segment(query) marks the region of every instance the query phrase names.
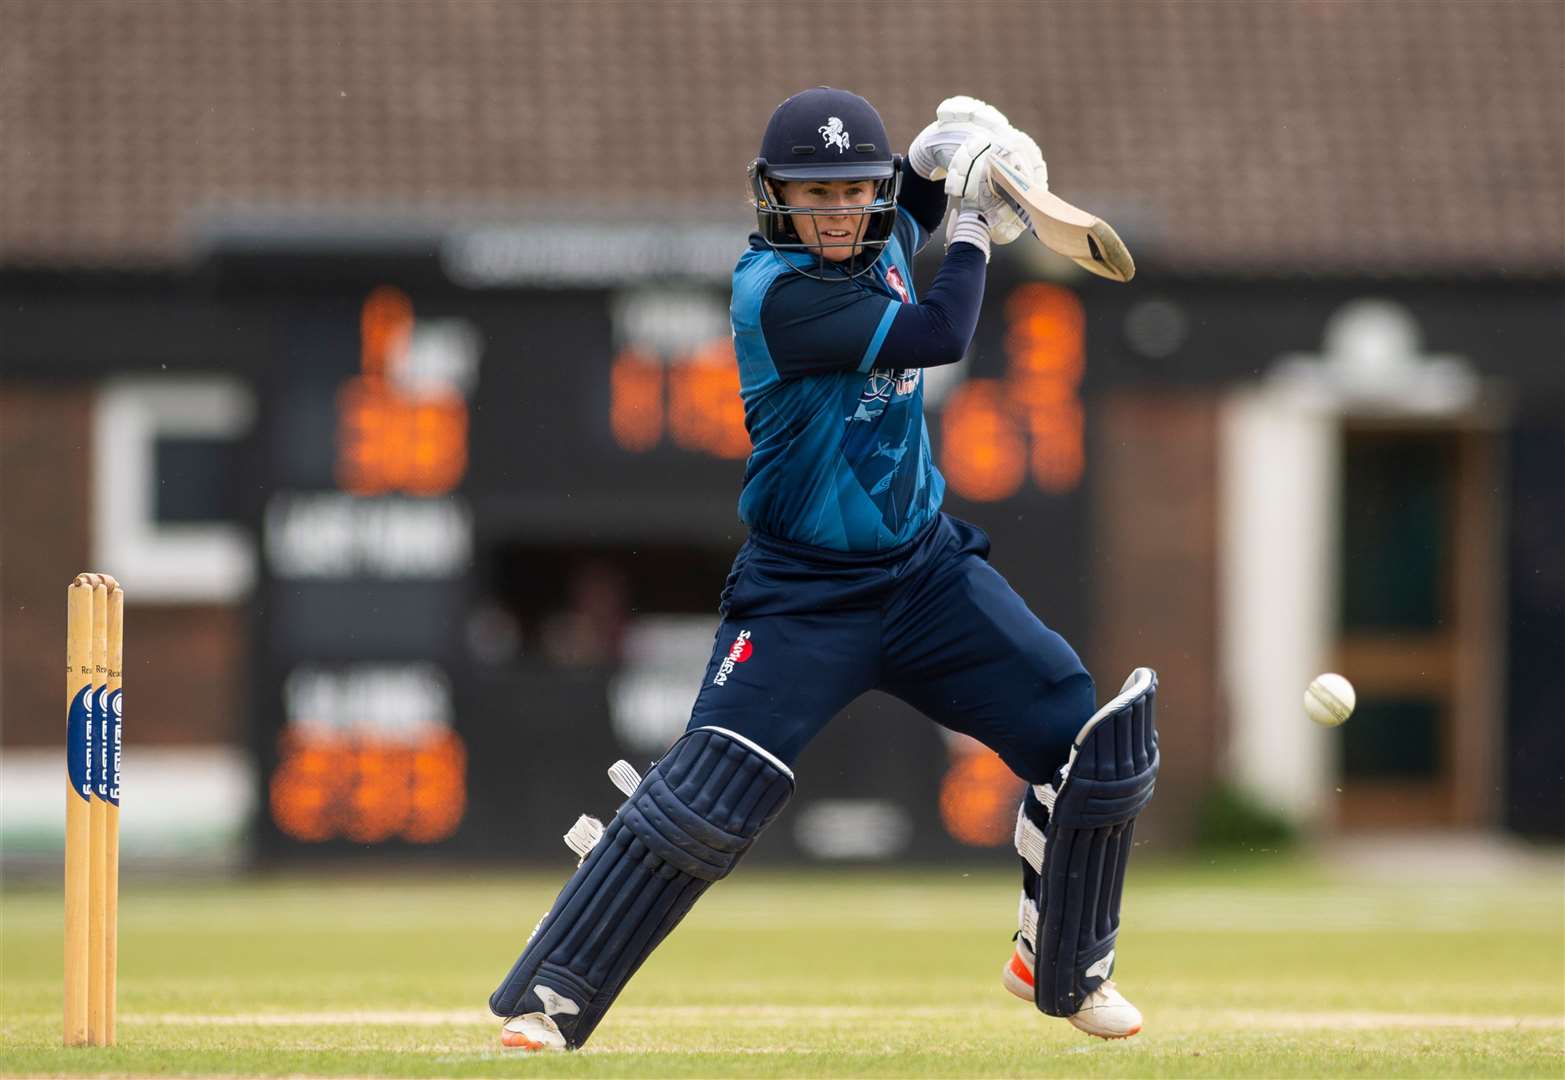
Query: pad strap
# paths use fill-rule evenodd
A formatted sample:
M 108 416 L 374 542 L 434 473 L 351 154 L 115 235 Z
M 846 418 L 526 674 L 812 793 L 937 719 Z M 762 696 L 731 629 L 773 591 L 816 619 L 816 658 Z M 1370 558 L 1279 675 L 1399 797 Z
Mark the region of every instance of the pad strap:
M 1020 900 L 1018 914 L 1018 931 L 1021 937 L 1029 946 L 1037 940 L 1037 935 L 1039 919 L 1039 913 L 1035 900 L 1023 890 Z
M 583 1044 L 630 977 L 712 883 L 726 875 L 793 794 L 793 773 L 779 760 L 742 736 L 717 728 L 699 728 L 685 734 L 649 772 L 603 832 L 529 940 L 519 959 L 489 1001 L 492 1012 L 504 1018 L 537 1011 L 552 1018 L 571 1049 Z
M 1015 836 L 1015 845 L 1019 855 L 1034 872 L 1041 873 L 1047 844 L 1045 832 L 1030 820 L 1027 811 L 1027 806 L 1019 805 Z
M 1019 809 L 1015 835 L 1015 845 L 1022 862 L 1022 905 L 1019 915 L 1018 933 L 1029 965 L 1036 952 L 1038 917 L 1037 898 L 1040 894 L 1040 879 L 1047 847 L 1045 829 L 1048 822 L 1048 812 L 1043 801 L 1045 797 L 1052 806 L 1055 790 L 1048 785 L 1032 785 L 1026 789 Z

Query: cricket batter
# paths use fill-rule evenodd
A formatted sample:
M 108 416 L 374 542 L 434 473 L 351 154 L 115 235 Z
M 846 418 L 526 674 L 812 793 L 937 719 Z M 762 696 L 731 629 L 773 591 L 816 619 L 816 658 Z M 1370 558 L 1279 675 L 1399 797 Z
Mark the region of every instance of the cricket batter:
M 988 157 L 995 154 L 1042 184 L 1046 168 L 1036 145 L 994 108 L 969 97 L 948 98 L 903 158 L 892 153 L 879 113 L 857 94 L 821 87 L 795 94 L 775 109 L 748 174 L 759 225 L 734 270 L 731 317 L 751 446 L 738 512 L 750 530 L 720 596 L 721 625 L 687 730 L 643 778 L 622 762 L 610 774 L 629 797 L 607 827 L 585 816 L 566 839 L 584 858 L 490 1002 L 506 1046 L 530 1050 L 579 1048 L 627 981 L 711 883 L 725 876 L 792 795 L 795 759 L 831 718 L 860 694 L 878 687 L 991 748 L 1029 785 L 1016 824 L 1023 879 L 1016 947 L 1001 974 L 1005 988 L 1090 1034 L 1116 1039 L 1138 1033 L 1143 1018 L 1111 982 L 1122 885 L 1134 819 L 1151 797 L 1158 761 L 1153 709 L 1157 676 L 1138 668 L 1111 702 L 1097 709 L 1093 682 L 1070 645 L 1041 622 L 987 561 L 989 540 L 979 529 L 940 512 L 944 482 L 933 461 L 923 410 L 923 369 L 960 361 L 977 327 L 991 245 L 1016 239 L 1029 223 L 987 184 Z M 911 260 L 945 219 L 946 257 L 922 298 L 915 293 Z

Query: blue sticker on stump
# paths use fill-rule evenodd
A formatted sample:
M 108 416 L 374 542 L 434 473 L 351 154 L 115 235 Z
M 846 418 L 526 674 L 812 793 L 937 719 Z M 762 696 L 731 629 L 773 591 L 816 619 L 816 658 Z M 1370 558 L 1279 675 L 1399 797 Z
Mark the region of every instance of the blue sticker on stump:
M 120 799 L 120 783 L 123 691 L 116 689 L 108 698 L 108 729 L 105 740 L 108 754 L 107 767 L 107 800 L 118 807 Z
M 68 708 L 67 737 L 67 757 L 68 775 L 73 789 L 84 799 L 89 799 L 92 791 L 92 780 L 90 731 L 92 718 L 91 702 L 92 686 L 83 686 L 72 700 Z
M 106 800 L 108 796 L 109 723 L 108 690 L 106 685 L 98 688 L 93 697 L 93 708 L 91 738 L 92 783 L 94 794 L 101 800 Z

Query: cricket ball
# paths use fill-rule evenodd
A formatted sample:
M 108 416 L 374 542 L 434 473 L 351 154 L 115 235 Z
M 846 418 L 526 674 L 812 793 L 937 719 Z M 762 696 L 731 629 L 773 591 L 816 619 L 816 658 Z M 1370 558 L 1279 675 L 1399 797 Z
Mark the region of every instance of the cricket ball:
M 1323 726 L 1334 727 L 1346 721 L 1352 713 L 1356 704 L 1356 695 L 1351 683 L 1340 674 L 1326 673 L 1315 678 L 1309 685 L 1304 696 L 1305 711 L 1310 718 Z

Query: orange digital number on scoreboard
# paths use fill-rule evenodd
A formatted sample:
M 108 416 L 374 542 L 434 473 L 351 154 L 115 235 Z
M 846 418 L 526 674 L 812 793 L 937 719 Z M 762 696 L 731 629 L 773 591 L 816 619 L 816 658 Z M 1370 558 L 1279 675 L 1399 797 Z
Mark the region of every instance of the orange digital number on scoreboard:
M 751 449 L 745 422 L 737 367 L 731 338 L 714 339 L 692 351 L 668 361 L 635 346 L 625 346 L 614 359 L 610 375 L 610 416 L 612 432 L 617 445 L 632 452 L 645 452 L 657 446 L 665 435 L 678 447 L 726 459 L 743 459 Z
M 611 370 L 611 427 L 616 443 L 628 451 L 644 452 L 656 446 L 662 437 L 664 425 L 664 363 L 656 356 L 633 347 L 626 347 L 615 357 Z
M 1016 426 L 999 381 L 992 379 L 970 379 L 952 392 L 942 412 L 942 470 L 950 487 L 965 498 L 980 502 L 998 501 L 1016 494 L 1024 480 L 1026 472 L 1026 445 Z
M 339 392 L 339 449 L 337 477 L 342 489 L 362 496 L 398 492 L 425 496 L 447 493 L 461 481 L 467 466 L 467 405 L 456 394 L 410 398 L 369 377 L 351 379 Z
M 669 370 L 669 429 L 675 445 L 728 459 L 741 459 L 749 455 L 750 443 L 745 425 L 738 370 L 732 340 L 725 337 L 711 341 Z
M 999 501 L 1017 494 L 1029 474 L 1035 488 L 1056 495 L 1079 487 L 1085 468 L 1084 414 L 1078 392 L 1085 364 L 1085 316 L 1079 299 L 1070 289 L 1033 282 L 1015 289 L 1005 305 L 1007 370 L 1004 379 L 970 379 L 952 393 L 942 412 L 941 469 L 954 493 L 977 502 Z
M 462 820 L 466 802 L 466 751 L 461 739 L 452 731 L 442 731 L 422 741 L 409 744 L 358 737 L 321 738 L 288 731 L 281 740 L 281 761 L 271 777 L 269 799 L 274 822 L 284 834 L 309 843 L 342 838 L 364 844 L 396 839 L 428 844 L 448 838 Z
M 350 493 L 367 496 L 399 492 L 420 496 L 442 495 L 460 484 L 468 464 L 468 407 L 462 395 L 450 390 L 407 391 L 397 383 L 396 368 L 406 359 L 413 337 L 414 319 L 411 301 L 399 289 L 384 287 L 375 290 L 365 303 L 361 319 L 362 374 L 345 382 L 338 395 L 338 448 L 336 474 L 339 486 Z
M 1007 323 L 1008 389 L 1022 414 L 1033 444 L 1029 464 L 1034 485 L 1045 492 L 1064 493 L 1079 486 L 1085 467 L 1083 414 L 1078 392 L 1085 365 L 1085 315 L 1079 298 L 1067 288 L 1034 282 L 1017 288 L 1006 303 Z

